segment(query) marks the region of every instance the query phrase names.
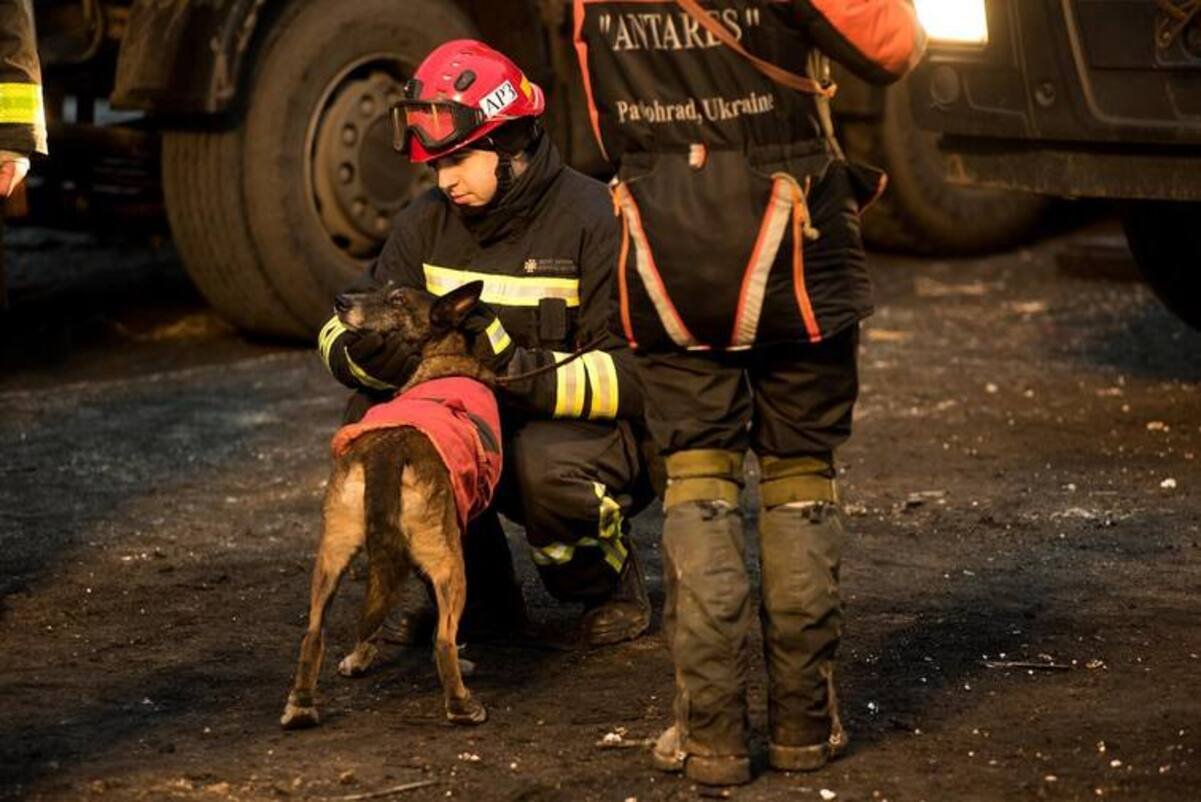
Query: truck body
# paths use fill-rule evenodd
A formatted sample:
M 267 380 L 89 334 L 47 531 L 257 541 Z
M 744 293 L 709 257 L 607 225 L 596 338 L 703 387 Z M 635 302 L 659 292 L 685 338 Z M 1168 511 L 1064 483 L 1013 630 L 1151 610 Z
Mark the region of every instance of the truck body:
M 132 216 L 153 220 L 164 209 L 185 266 L 200 289 L 223 316 L 245 331 L 278 336 L 309 336 L 327 315 L 329 300 L 379 250 L 395 212 L 430 183 L 429 172 L 413 168 L 390 150 L 389 109 L 423 54 L 450 37 L 481 37 L 512 57 L 551 98 L 546 124 L 570 164 L 599 177 L 608 171 L 592 138 L 571 36 L 570 0 L 141 0 L 43 0 L 36 9 L 53 155 L 31 181 L 33 218 L 42 222 L 76 218 L 113 226 Z M 903 89 L 887 92 L 842 75 L 835 111 L 851 154 L 894 171 L 893 191 L 864 221 L 868 238 L 883 246 L 927 252 L 973 251 L 995 247 L 1026 235 L 1045 207 L 1041 201 L 1008 194 L 959 192 L 942 181 L 932 140 L 913 127 Z
M 1201 327 L 1201 233 L 1195 223 L 1201 210 L 1201 3 L 1191 0 L 965 0 L 957 7 L 959 30 L 948 22 L 949 37 L 934 40 L 926 59 L 910 80 L 912 113 L 921 126 L 939 134 L 948 179 L 958 184 L 1026 191 L 1049 196 L 1107 198 L 1117 202 L 1134 256 L 1149 283 L 1171 309 L 1195 327 Z

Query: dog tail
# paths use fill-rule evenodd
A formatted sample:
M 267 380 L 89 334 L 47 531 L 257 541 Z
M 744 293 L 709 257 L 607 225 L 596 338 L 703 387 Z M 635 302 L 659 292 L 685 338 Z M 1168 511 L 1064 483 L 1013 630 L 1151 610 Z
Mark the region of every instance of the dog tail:
M 400 536 L 400 519 L 402 508 L 401 480 L 406 464 L 402 456 L 403 450 L 395 448 L 374 448 L 365 450 L 363 462 L 365 487 L 365 518 L 369 535 L 383 536 L 386 543 L 397 544 L 404 542 Z

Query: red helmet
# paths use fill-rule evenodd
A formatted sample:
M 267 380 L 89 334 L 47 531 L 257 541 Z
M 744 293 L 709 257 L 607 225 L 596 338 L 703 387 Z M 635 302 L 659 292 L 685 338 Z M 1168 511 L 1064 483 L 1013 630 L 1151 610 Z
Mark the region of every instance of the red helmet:
M 447 42 L 430 53 L 404 88 L 404 98 L 392 109 L 396 149 L 408 153 L 412 163 L 424 163 L 447 155 L 487 136 L 506 122 L 520 118 L 541 116 L 546 108 L 542 89 L 531 82 L 510 59 L 479 41 L 463 39 Z

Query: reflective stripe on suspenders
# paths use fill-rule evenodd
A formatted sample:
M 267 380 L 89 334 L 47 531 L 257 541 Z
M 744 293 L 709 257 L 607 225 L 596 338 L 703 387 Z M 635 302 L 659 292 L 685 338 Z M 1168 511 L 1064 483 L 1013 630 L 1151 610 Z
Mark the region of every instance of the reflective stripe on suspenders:
M 765 299 L 767 282 L 785 233 L 791 228 L 793 244 L 793 280 L 798 307 L 810 342 L 821 341 L 822 335 L 808 294 L 804 273 L 804 241 L 817 239 L 820 234 L 811 224 L 807 201 L 809 181 L 803 189 L 792 175 L 783 172 L 773 174 L 773 189 L 758 237 L 743 279 L 730 345 L 730 349 L 745 349 L 754 345 Z

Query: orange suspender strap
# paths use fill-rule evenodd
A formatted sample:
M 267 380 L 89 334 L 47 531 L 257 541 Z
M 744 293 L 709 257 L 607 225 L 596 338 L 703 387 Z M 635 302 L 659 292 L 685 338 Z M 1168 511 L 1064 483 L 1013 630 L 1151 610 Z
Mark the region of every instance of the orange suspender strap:
M 836 84 L 823 85 L 814 79 L 796 74 L 757 56 L 749 52 L 722 23 L 705 12 L 697 0 L 676 0 L 676 3 L 704 28 L 725 45 L 748 60 L 755 68 L 770 79 L 782 85 L 803 93 L 815 95 L 828 99 L 834 96 L 837 88 Z

